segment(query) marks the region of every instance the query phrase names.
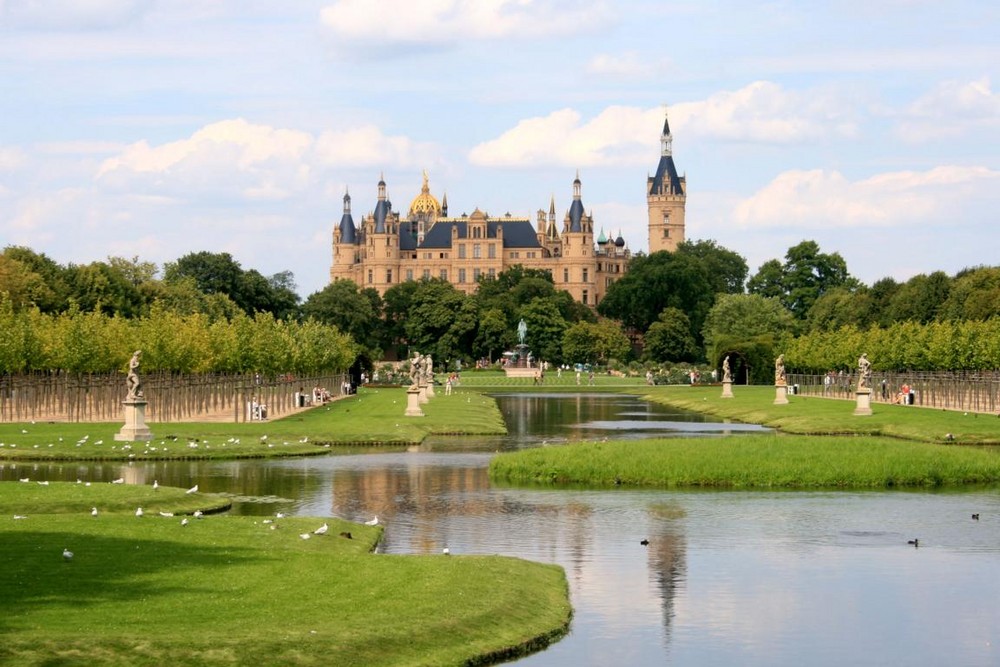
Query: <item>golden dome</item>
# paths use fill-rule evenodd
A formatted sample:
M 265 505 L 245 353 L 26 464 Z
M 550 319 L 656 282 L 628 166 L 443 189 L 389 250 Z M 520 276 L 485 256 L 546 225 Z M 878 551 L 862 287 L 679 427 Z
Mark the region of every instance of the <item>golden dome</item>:
M 429 192 L 428 177 L 426 170 L 423 173 L 423 185 L 420 194 L 412 201 L 409 212 L 410 216 L 418 216 L 423 214 L 435 216 L 440 216 L 442 211 L 441 205 L 435 197 Z

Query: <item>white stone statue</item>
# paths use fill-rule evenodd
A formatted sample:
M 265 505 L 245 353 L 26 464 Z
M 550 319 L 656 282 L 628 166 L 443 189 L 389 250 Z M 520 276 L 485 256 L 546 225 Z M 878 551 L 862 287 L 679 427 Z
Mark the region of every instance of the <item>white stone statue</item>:
M 786 385 L 786 380 L 785 368 L 783 354 L 780 354 L 775 361 L 775 385 Z
M 416 388 L 419 384 L 422 368 L 421 366 L 422 362 L 422 357 L 419 352 L 415 352 L 414 356 L 411 360 L 410 377 L 411 386 Z
M 136 350 L 133 354 L 129 362 L 129 370 L 126 378 L 127 390 L 126 401 L 132 401 L 139 400 L 144 398 L 141 381 L 138 375 L 138 371 L 141 361 L 141 350 Z
M 858 360 L 858 372 L 857 391 L 867 390 L 871 390 L 871 364 L 867 358 L 866 353 L 863 353 Z
M 731 382 L 731 376 L 729 360 L 729 354 L 724 359 L 722 364 L 723 374 L 723 382 Z
M 519 343 L 523 346 L 525 343 L 527 330 L 527 326 L 523 318 L 518 323 L 517 331 Z

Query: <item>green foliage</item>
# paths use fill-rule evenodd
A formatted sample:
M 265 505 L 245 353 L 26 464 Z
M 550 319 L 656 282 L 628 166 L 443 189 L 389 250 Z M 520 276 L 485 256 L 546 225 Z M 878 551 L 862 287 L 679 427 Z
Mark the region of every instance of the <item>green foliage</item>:
M 562 344 L 564 333 L 568 325 L 559 309 L 559 299 L 551 297 L 537 297 L 521 308 L 518 314 L 519 318 L 523 318 L 527 326 L 527 333 L 526 342 L 536 358 L 558 364 L 563 362 Z
M 738 294 L 743 292 L 744 284 L 747 280 L 748 268 L 746 261 L 741 255 L 720 246 L 713 240 L 700 240 L 698 241 L 685 241 L 678 245 L 677 252 L 698 258 L 707 269 L 709 279 L 712 283 L 712 289 L 713 293 Z
M 699 355 L 698 348 L 694 339 L 690 332 L 690 321 L 684 313 L 676 308 L 666 308 L 661 313 L 657 321 L 650 326 L 646 333 L 644 355 L 647 360 L 655 362 L 665 362 L 694 361 Z
M 803 320 L 817 299 L 828 290 L 836 287 L 852 284 L 845 261 L 838 253 L 821 253 L 818 244 L 813 241 L 803 241 L 787 251 L 784 265 L 776 260 L 765 262 L 748 282 L 747 286 L 750 293 L 768 297 L 777 297 L 798 319 Z
M 709 360 L 718 357 L 723 340 L 730 347 L 740 341 L 752 341 L 764 336 L 772 338 L 785 335 L 795 330 L 795 321 L 790 311 L 775 297 L 766 297 L 760 294 L 728 294 L 720 295 L 706 317 L 703 332 L 703 336 Z
M 624 360 L 631 354 L 631 343 L 616 323 L 605 320 L 598 323 L 576 322 L 565 329 L 562 342 L 562 362 L 573 363 L 607 364 L 611 359 Z
M 381 324 L 381 299 L 374 289 L 374 299 L 350 280 L 337 280 L 309 296 L 302 307 L 303 314 L 321 323 L 335 326 L 340 330 L 349 334 L 361 345 L 370 348 L 379 347 L 378 335 Z

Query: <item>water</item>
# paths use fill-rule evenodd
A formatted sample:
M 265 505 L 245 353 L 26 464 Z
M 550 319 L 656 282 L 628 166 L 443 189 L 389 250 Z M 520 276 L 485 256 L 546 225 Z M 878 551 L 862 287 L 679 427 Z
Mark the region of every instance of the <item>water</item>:
M 1000 665 L 1000 491 L 994 489 L 959 492 L 706 492 L 513 488 L 491 486 L 485 468 L 496 450 L 663 432 L 736 432 L 743 428 L 614 395 L 500 396 L 499 400 L 512 434 L 502 439 L 441 438 L 408 450 L 377 449 L 363 454 L 270 461 L 192 462 L 123 465 L 27 465 L 35 479 L 113 478 L 125 472 L 133 481 L 190 486 L 235 494 L 234 512 L 246 514 L 285 512 L 366 520 L 376 515 L 387 525 L 381 552 L 408 553 L 503 554 L 559 564 L 566 570 L 574 612 L 570 635 L 544 651 L 515 662 L 519 665 L 896 665 Z M 4 479 L 17 477 L 8 464 Z M 906 544 L 917 536 L 919 548 Z

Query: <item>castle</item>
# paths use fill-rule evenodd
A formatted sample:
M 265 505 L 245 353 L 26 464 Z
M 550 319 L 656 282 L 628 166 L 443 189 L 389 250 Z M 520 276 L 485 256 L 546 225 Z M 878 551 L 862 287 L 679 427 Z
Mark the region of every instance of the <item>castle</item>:
M 399 282 L 435 278 L 446 280 L 468 295 L 476 291 L 480 277 L 492 277 L 516 265 L 550 272 L 556 288 L 569 292 L 577 301 L 594 308 L 613 283 L 627 271 L 631 253 L 620 233 L 612 239 L 601 230 L 595 240 L 593 217 L 583 207 L 579 174 L 573 182 L 572 202 L 563 219 L 561 231 L 557 225 L 554 196 L 547 211 L 538 210 L 534 226 L 529 218 L 506 214 L 496 218 L 476 209 L 469 215 L 450 217 L 446 194 L 440 202 L 431 192 L 426 171 L 420 193 L 413 199 L 405 217 L 392 209 L 383 178 L 379 180 L 376 207 L 356 225 L 352 216 L 350 195 L 345 193 L 343 215 L 333 231 L 333 262 L 330 272 L 331 281 L 348 278 L 363 288 L 373 287 L 381 294 Z M 672 156 L 669 122 L 665 119 L 661 139 L 661 155 L 655 175 L 647 179 L 649 251 L 674 250 L 684 239 L 685 225 L 686 179 L 677 172 Z

